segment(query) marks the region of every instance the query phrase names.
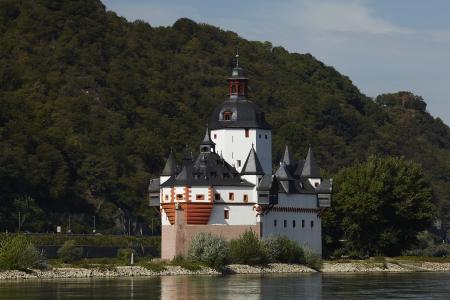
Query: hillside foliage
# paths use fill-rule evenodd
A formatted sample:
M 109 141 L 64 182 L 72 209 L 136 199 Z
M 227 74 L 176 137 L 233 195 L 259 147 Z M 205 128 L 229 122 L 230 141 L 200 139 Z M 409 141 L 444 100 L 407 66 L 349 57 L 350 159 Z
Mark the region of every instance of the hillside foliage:
M 352 84 L 351 80 L 307 54 L 290 53 L 281 47 L 275 47 L 269 42 L 248 41 L 229 31 L 183 19 L 168 27 L 154 27 L 142 21 L 129 22 L 109 11 L 98 0 L 22 0 L 5 0 L 0 2 L 0 200 L 0 230 L 17 231 L 19 211 L 22 230 L 39 231 L 54 231 L 57 224 L 64 226 L 70 213 L 73 233 L 91 231 L 92 216 L 97 216 L 97 230 L 113 233 L 127 232 L 129 222 L 150 224 L 151 218 L 157 218 L 147 206 L 146 190 L 149 178 L 160 173 L 171 146 L 179 154 L 187 143 L 196 150 L 212 108 L 224 100 L 226 89 L 225 79 L 229 74 L 237 47 L 241 55 L 240 63 L 250 77 L 249 96 L 262 107 L 274 129 L 274 160 L 276 164 L 286 142 L 295 150 L 294 158 L 305 157 L 308 144 L 312 144 L 319 164 L 327 175 L 332 175 L 342 168 L 375 154 L 403 156 L 422 165 L 427 178 L 433 187 L 433 198 L 447 227 L 450 217 L 450 129 L 439 119 L 428 114 L 423 99 L 408 92 L 381 95 L 375 101 L 365 96 Z

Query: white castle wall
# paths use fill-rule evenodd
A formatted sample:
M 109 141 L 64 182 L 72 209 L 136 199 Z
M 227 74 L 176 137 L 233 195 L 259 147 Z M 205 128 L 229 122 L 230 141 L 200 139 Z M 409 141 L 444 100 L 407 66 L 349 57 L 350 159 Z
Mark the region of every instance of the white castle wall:
M 322 251 L 321 224 L 321 218 L 318 217 L 316 212 L 290 212 L 273 210 L 262 217 L 263 227 L 263 238 L 266 238 L 272 235 L 284 235 L 293 240 L 297 241 L 300 245 L 309 247 L 316 253 L 321 255 Z M 279 203 L 274 208 L 317 208 L 317 199 L 316 195 L 302 194 L 287 194 L 279 193 Z M 304 221 L 304 227 L 302 227 L 302 221 Z M 315 224 L 311 227 L 311 221 Z M 286 228 L 284 225 L 284 221 L 286 221 Z M 293 221 L 295 221 L 295 228 L 293 225 Z M 277 224 L 275 225 L 275 219 Z
M 224 203 L 215 203 L 214 207 L 211 214 L 208 224 L 213 225 L 256 225 L 256 216 L 252 204 L 242 204 L 236 205 Z M 224 210 L 228 210 L 229 219 L 224 219 Z
M 245 137 L 245 129 L 233 128 L 224 129 L 211 130 L 211 137 L 213 142 L 216 143 L 216 153 L 224 155 L 222 156 L 230 165 L 235 166 L 238 171 L 241 172 L 243 166 L 253 144 L 263 169 L 266 174 L 272 174 L 272 156 L 271 152 L 272 146 L 271 130 L 253 129 L 249 129 L 249 136 Z

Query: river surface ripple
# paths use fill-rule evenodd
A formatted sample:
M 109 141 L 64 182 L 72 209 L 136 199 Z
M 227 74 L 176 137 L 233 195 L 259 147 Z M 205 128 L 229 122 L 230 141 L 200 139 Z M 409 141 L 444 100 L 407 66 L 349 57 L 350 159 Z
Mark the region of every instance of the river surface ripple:
M 102 278 L 42 280 L 6 281 L 0 282 L 0 299 L 103 299 L 162 299 L 166 300 L 185 299 L 243 299 L 247 300 L 258 299 L 450 299 L 450 273 L 418 273 L 336 274 L 327 274 L 314 273 L 310 274 L 274 274 L 252 275 L 200 276 L 166 276 L 158 277 L 101 279 Z

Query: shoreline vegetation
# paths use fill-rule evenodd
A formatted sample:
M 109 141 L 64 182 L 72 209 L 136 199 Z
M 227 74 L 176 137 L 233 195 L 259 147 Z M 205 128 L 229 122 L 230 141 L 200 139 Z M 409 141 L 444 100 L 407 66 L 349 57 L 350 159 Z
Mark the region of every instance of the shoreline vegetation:
M 388 273 L 399 272 L 450 272 L 450 260 L 430 260 L 425 258 L 411 257 L 400 257 L 398 258 L 373 258 L 365 260 L 349 260 L 325 261 L 320 270 L 315 270 L 306 266 L 298 264 L 276 263 L 269 264 L 262 266 L 254 266 L 239 264 L 233 264 L 225 266 L 222 271 L 218 271 L 212 268 L 201 265 L 193 266 L 185 266 L 173 265 L 168 262 L 157 261 L 133 266 L 115 265 L 103 264 L 63 265 L 43 270 L 36 269 L 0 271 L 0 280 L 47 279 L 90 278 L 140 277 L 157 276 L 200 275 L 256 274 L 281 273 L 314 273 L 318 272 L 330 274 L 345 273 L 354 273 L 383 272 Z
M 89 258 L 83 257 L 83 251 L 76 241 L 67 239 L 58 250 L 57 259 L 48 259 L 38 250 L 28 236 L 20 235 L 3 236 L 0 242 L 0 280 L 31 279 L 97 278 L 187 275 L 261 274 L 274 273 L 356 273 L 379 272 L 450 272 L 450 256 L 446 245 L 430 247 L 404 255 L 395 257 L 377 256 L 364 259 L 352 257 L 328 260 L 323 260 L 309 249 L 302 247 L 283 236 L 274 236 L 264 240 L 259 240 L 253 231 L 247 231 L 237 239 L 227 242 L 220 237 L 210 234 L 201 233 L 193 238 L 187 256 L 177 256 L 171 260 L 164 260 L 150 256 L 140 256 L 134 248 L 120 248 L 116 257 Z

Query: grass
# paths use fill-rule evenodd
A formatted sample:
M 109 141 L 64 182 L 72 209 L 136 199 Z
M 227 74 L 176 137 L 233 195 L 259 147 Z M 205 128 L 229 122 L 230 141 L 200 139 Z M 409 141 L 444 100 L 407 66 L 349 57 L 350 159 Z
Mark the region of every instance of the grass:
M 144 268 L 154 272 L 163 272 L 163 271 L 167 270 L 166 265 L 164 262 L 158 261 L 142 261 L 138 263 L 138 265 Z
M 175 266 L 179 266 L 190 271 L 198 271 L 203 269 L 204 267 L 204 265 L 198 262 L 187 260 L 184 257 L 180 256 L 176 256 L 170 263 L 170 265 Z

